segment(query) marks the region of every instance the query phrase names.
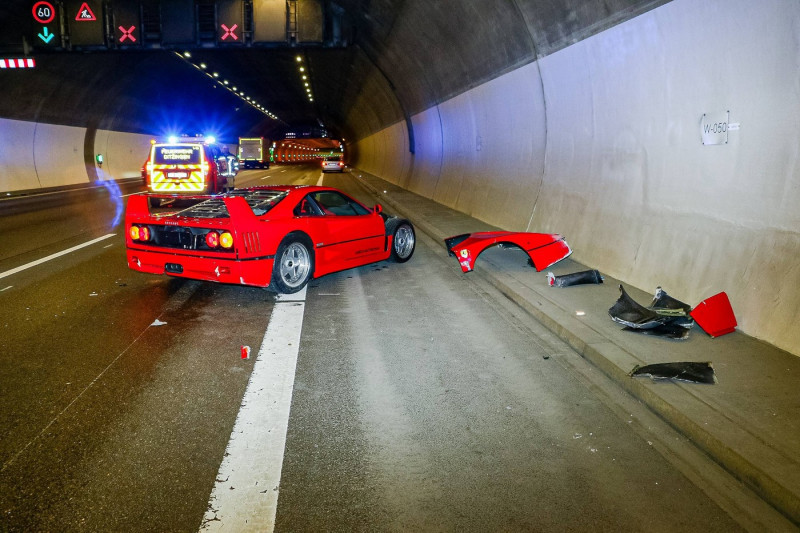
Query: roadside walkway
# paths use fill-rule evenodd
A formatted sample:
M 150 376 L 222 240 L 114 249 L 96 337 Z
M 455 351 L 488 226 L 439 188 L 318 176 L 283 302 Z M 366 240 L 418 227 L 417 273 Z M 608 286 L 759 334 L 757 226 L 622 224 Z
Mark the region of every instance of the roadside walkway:
M 687 340 L 670 340 L 623 331 L 621 326 L 610 319 L 607 311 L 619 297 L 619 281 L 606 275 L 603 284 L 553 288 L 547 284 L 547 272 L 561 275 L 593 268 L 568 258 L 541 272 L 536 272 L 520 254 L 487 254 L 477 258 L 474 272 L 465 275 L 480 275 L 560 337 L 633 396 L 639 399 L 794 523 L 800 526 L 800 358 L 737 331 L 712 339 L 696 323 Z M 440 242 L 445 253 L 444 239 L 453 235 L 499 229 L 353 168 L 352 176 L 377 196 L 388 211 L 409 218 L 418 230 Z M 656 383 L 647 378 L 633 378 L 628 375 L 634 366 L 679 361 L 712 362 L 718 382 L 714 385 L 671 382 Z M 646 306 L 651 303 L 656 287 L 649 293 L 624 284 L 625 289 L 634 300 Z M 681 296 L 663 287 L 668 294 L 680 300 Z M 452 267 L 461 271 L 454 257 Z M 700 302 L 684 302 L 695 307 Z

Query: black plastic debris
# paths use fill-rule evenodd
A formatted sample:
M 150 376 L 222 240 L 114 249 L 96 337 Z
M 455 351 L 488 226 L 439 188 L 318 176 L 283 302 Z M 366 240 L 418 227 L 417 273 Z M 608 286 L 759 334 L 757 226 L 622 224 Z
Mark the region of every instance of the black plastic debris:
M 668 295 L 662 288 L 658 287 L 650 307 L 646 307 L 633 300 L 627 293 L 621 284 L 619 287 L 621 294 L 618 300 L 609 310 L 609 314 L 614 321 L 625 326 L 624 330 L 649 335 L 681 340 L 688 338 L 689 330 L 694 326 L 694 321 L 688 314 L 691 310 L 690 306 Z
M 688 338 L 690 331 L 690 327 L 687 327 L 670 322 L 659 325 L 653 328 L 647 329 L 635 328 L 626 326 L 623 330 L 641 334 L 679 340 L 683 340 Z
M 630 377 L 650 377 L 653 381 L 674 380 L 689 382 L 693 383 L 712 384 L 717 383 L 716 376 L 711 362 L 673 362 L 671 363 L 659 363 L 642 366 L 636 365 L 630 373 Z
M 661 287 L 657 287 L 655 295 L 650 307 L 652 309 L 661 314 L 672 314 L 676 316 L 685 316 L 689 314 L 692 307 L 668 295 Z
M 621 293 L 619 298 L 609 310 L 609 314 L 614 321 L 631 328 L 640 329 L 652 329 L 669 321 L 671 317 L 660 314 L 653 310 L 647 308 L 638 303 L 629 296 L 622 285 L 618 285 Z
M 596 270 L 588 270 L 564 275 L 556 276 L 551 272 L 548 273 L 548 285 L 553 286 L 562 287 L 585 284 L 599 284 L 603 283 L 603 276 Z

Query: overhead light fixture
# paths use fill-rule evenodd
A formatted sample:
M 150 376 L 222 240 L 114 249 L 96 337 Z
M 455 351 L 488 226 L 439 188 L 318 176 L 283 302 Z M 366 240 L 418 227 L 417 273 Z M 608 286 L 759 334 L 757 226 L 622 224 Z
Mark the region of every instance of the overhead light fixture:
M 199 66 L 202 69 L 206 69 L 207 67 L 208 66 L 204 63 L 200 63 Z
M 189 58 L 191 57 L 191 53 L 189 51 L 185 51 L 183 54 L 183 55 L 185 58 Z

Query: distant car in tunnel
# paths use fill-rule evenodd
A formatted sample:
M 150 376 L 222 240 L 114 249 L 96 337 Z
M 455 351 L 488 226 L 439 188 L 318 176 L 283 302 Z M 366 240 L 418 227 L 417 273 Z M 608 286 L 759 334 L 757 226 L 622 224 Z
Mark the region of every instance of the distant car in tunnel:
M 194 200 L 194 205 L 175 207 L 153 204 L 149 193 L 130 196 L 125 217 L 128 268 L 141 272 L 234 284 L 269 287 L 280 293 L 298 292 L 312 279 L 331 273 L 389 259 L 399 263 L 409 261 L 415 249 L 415 230 L 410 221 L 383 213 L 380 205 L 369 208 L 336 189 L 330 187 L 286 185 L 237 189 L 224 195 L 184 197 L 182 203 Z
M 322 168 L 322 172 L 343 172 L 344 168 L 344 164 L 343 160 L 339 157 L 327 157 L 323 159 L 321 164 Z

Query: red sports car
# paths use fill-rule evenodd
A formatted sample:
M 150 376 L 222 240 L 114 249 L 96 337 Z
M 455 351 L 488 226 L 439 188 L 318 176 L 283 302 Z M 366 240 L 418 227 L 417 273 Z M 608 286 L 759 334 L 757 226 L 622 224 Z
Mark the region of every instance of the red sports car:
M 153 195 L 142 194 L 129 197 L 125 220 L 128 267 L 136 271 L 227 283 L 270 287 L 281 293 L 296 293 L 310 280 L 330 273 L 388 259 L 401 263 L 410 260 L 415 248 L 415 230 L 408 220 L 383 214 L 380 204 L 370 209 L 338 190 L 328 187 L 306 186 L 275 186 L 238 189 L 223 195 L 170 198 L 161 196 L 160 207 L 151 207 Z

